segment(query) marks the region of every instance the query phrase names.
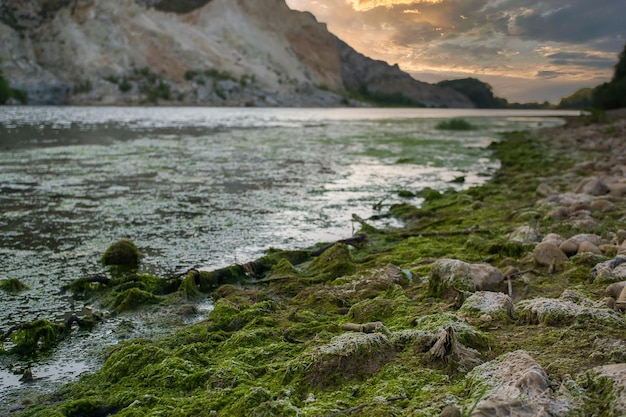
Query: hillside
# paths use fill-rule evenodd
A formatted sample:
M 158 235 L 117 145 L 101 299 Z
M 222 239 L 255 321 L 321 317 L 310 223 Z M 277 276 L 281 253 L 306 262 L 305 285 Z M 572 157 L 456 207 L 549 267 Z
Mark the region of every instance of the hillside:
M 0 0 L 0 70 L 13 87 L 27 91 L 30 104 L 137 104 L 150 103 L 183 105 L 318 106 L 357 104 L 353 99 L 359 89 L 390 96 L 401 94 L 424 106 L 473 107 L 471 101 L 456 91 L 414 80 L 394 66 L 362 56 L 332 34 L 310 14 L 289 9 L 284 0 L 188 0 L 184 1 L 134 0 Z

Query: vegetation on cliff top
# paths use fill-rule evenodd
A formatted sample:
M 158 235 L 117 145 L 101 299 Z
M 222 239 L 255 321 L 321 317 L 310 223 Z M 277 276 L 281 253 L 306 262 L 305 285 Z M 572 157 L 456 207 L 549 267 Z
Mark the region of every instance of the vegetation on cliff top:
M 9 82 L 3 75 L 0 70 L 0 105 L 6 104 L 9 100 L 13 99 L 23 104 L 26 104 L 28 100 L 28 96 L 26 91 L 12 88 Z
M 553 188 L 567 189 L 562 173 L 580 158 L 594 158 L 592 151 L 571 152 L 564 144 L 528 133 L 513 133 L 504 141 L 490 146 L 503 167 L 488 184 L 461 192 L 428 193 L 421 208 L 405 204 L 392 207 L 390 214 L 403 218 L 406 228 L 379 231 L 362 220 L 361 239 L 313 248 L 309 251 L 271 251 L 265 259 L 212 272 L 193 271 L 171 280 L 132 274 L 106 283 L 83 281 L 73 289 L 79 294 L 111 302 L 112 309 L 125 291 L 142 292 L 133 308 L 156 308 L 140 304 L 154 296 L 161 305 L 183 304 L 203 294 L 211 293 L 216 304 L 209 318 L 160 340 L 130 340 L 108 349 L 102 369 L 71 384 L 24 412 L 26 416 L 74 416 L 115 414 L 123 417 L 155 415 L 184 416 L 236 415 L 283 416 L 358 415 L 393 415 L 436 416 L 453 403 L 468 415 L 485 391 L 466 378 L 467 371 L 476 364 L 522 348 L 531 353 L 556 383 L 577 384 L 569 378 L 594 367 L 624 359 L 613 351 L 589 348 L 602 339 L 626 340 L 624 329 L 585 317 L 572 321 L 537 323 L 526 316 L 520 321 L 506 313 L 499 319 L 462 315 L 457 311 L 466 295 L 452 291 L 443 296 L 430 292 L 428 279 L 433 263 L 444 257 L 475 263 L 486 263 L 501 269 L 515 267 L 528 272 L 530 279 L 510 281 L 515 298 L 558 297 L 565 287 L 595 299 L 603 297 L 604 283 L 589 283 L 588 264 L 575 256 L 556 268 L 539 265 L 526 256 L 531 247 L 505 238 L 511 231 L 530 222 L 545 232 L 559 227 L 543 208 L 535 205 L 537 187 L 548 178 Z M 581 416 L 602 408 L 601 415 L 611 416 L 611 402 L 601 400 L 613 391 L 589 376 L 571 392 L 579 396 Z M 604 214 L 596 232 L 600 234 L 613 230 L 626 213 L 624 205 Z
M 623 50 L 620 54 L 618 63 L 616 64 L 613 77 L 611 81 L 603 84 L 595 88 L 593 92 L 593 105 L 598 108 L 605 109 L 614 109 L 626 107 L 626 44 Z

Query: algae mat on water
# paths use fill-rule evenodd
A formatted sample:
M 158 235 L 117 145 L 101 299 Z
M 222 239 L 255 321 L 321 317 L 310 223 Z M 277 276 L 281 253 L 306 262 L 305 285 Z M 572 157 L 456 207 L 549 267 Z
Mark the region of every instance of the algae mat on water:
M 282 254 L 255 271 L 237 268 L 238 274 L 214 274 L 212 285 L 204 285 L 199 273 L 192 272 L 167 294 L 153 294 L 170 304 L 199 292 L 211 291 L 216 305 L 209 318 L 160 340 L 130 340 L 108 350 L 103 368 L 25 410 L 25 416 L 328 416 L 351 415 L 429 416 L 450 415 L 488 415 L 504 408 L 525 416 L 544 410 L 545 415 L 582 415 L 619 416 L 624 410 L 624 394 L 616 367 L 626 360 L 626 320 L 623 313 L 604 302 L 606 281 L 589 279 L 592 266 L 613 256 L 608 250 L 599 254 L 573 256 L 562 262 L 541 266 L 532 255 L 537 239 L 509 239 L 510 233 L 528 225 L 542 236 L 557 231 L 564 239 L 584 231 L 607 240 L 615 239 L 626 215 L 624 197 L 602 196 L 612 204 L 611 210 L 584 210 L 591 220 L 580 223 L 580 216 L 555 217 L 552 205 L 536 192 L 550 187 L 552 197 L 573 190 L 579 179 L 591 174 L 578 162 L 604 158 L 606 151 L 555 139 L 556 130 L 539 134 L 517 133 L 492 146 L 503 167 L 489 184 L 462 192 L 428 193 L 423 207 L 395 206 L 390 212 L 405 221 L 404 229 L 378 230 L 361 221 L 365 241 L 335 244 L 309 258 L 310 253 Z M 527 307 L 533 301 L 546 299 L 563 306 L 580 306 L 581 314 L 534 316 Z M 457 261 L 448 262 L 451 286 L 433 285 L 440 273 L 430 274 L 432 265 L 443 258 Z M 479 296 L 489 277 L 491 290 L 506 293 L 489 300 L 505 300 L 500 311 L 494 301 L 481 313 Z M 590 133 L 581 127 L 569 127 L 569 136 L 615 134 L 616 130 L 624 137 L 623 124 L 616 127 L 598 126 Z M 473 280 L 466 289 L 453 283 Z M 594 315 L 597 311 L 610 319 L 600 320 Z M 472 304 L 461 307 L 472 294 Z M 516 383 L 506 379 L 519 376 Z

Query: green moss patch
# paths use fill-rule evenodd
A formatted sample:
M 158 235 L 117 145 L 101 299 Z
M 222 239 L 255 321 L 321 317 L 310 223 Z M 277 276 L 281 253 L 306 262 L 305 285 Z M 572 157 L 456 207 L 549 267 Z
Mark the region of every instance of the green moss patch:
M 11 294 L 16 294 L 27 290 L 30 288 L 19 280 L 13 278 L 11 279 L 0 280 L 0 290 L 4 291 Z

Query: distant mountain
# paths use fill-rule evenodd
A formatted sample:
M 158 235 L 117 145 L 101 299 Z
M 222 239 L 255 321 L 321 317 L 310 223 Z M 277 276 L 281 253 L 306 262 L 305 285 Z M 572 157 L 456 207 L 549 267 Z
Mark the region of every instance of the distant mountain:
M 365 57 L 337 38 L 310 14 L 289 9 L 284 0 L 0 0 L 0 70 L 13 88 L 27 92 L 29 102 L 35 104 L 143 104 L 258 106 L 319 106 L 360 105 L 365 101 L 387 104 L 421 105 L 431 107 L 475 107 L 471 100 L 453 89 L 416 81 L 397 67 Z

